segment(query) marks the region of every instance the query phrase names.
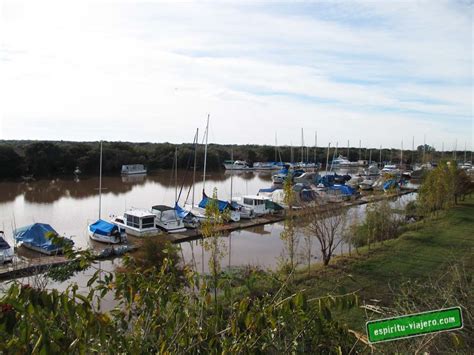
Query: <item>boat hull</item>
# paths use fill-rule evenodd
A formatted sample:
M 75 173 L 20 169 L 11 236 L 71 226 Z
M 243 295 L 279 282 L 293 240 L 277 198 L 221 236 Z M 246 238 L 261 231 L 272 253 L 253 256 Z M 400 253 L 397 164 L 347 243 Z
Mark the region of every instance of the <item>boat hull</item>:
M 183 223 L 178 223 L 180 224 L 174 223 L 166 223 L 156 222 L 157 227 L 158 227 L 168 233 L 176 233 L 185 232 L 186 230 Z
M 23 242 L 22 245 L 23 246 L 26 248 L 42 254 L 50 256 L 55 255 L 59 255 L 63 253 L 63 249 L 62 248 L 58 248 L 54 250 L 48 250 L 35 246 L 28 242 Z
M 133 171 L 123 172 L 120 174 L 124 176 L 133 175 L 142 175 L 147 174 L 147 170 L 136 170 L 138 171 Z
M 110 244 L 117 244 L 121 242 L 121 238 L 120 238 L 116 236 L 107 236 L 94 233 L 89 230 L 88 232 L 90 239 L 91 239 L 98 242 Z

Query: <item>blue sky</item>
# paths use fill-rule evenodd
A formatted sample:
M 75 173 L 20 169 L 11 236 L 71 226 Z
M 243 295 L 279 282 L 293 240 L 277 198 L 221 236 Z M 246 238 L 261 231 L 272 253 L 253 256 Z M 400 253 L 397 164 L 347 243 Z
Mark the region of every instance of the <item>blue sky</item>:
M 411 146 L 412 135 L 420 145 L 425 134 L 429 143 L 441 150 L 442 141 L 448 150 L 458 141 L 458 148 L 471 147 L 473 139 L 472 3 L 465 1 L 417 1 L 245 2 L 81 1 L 16 1 L 2 0 L 0 10 L 0 134 L 0 139 L 122 140 L 127 141 L 178 142 L 191 141 L 196 127 L 203 127 L 207 113 L 211 114 L 210 140 L 219 143 L 250 143 L 273 144 L 276 131 L 279 144 L 301 144 L 301 128 L 305 129 L 305 143 L 314 144 L 314 132 L 318 130 L 318 144 L 346 145 L 348 140 L 354 145 L 374 146 Z

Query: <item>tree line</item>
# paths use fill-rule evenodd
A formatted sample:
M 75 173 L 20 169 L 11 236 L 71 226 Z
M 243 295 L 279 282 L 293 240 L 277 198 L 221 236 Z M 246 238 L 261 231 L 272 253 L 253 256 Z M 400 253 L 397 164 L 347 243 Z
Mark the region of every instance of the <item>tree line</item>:
M 72 175 L 77 166 L 85 175 L 98 174 L 99 168 L 100 146 L 98 142 L 33 141 L 0 141 L 0 179 L 14 179 L 22 176 L 47 177 L 63 175 Z M 176 144 L 162 143 L 103 142 L 103 174 L 119 174 L 123 164 L 143 164 L 150 170 L 174 168 L 175 150 L 177 150 L 177 165 L 179 169 L 185 169 L 194 163 L 194 145 L 190 143 Z M 277 148 L 267 145 L 231 145 L 209 144 L 207 156 L 207 168 L 211 170 L 221 169 L 224 161 L 232 157 L 237 160 L 245 160 L 251 163 L 259 161 L 304 161 L 325 163 L 327 156 L 327 148 L 323 147 L 302 149 L 298 147 L 282 146 Z M 339 148 L 336 153 L 336 148 L 331 148 L 329 154 L 329 161 L 334 156 L 340 154 L 346 155 L 351 161 L 363 160 L 400 162 L 401 154 L 400 150 L 390 149 L 380 149 Z M 405 164 L 439 159 L 443 155 L 429 146 L 419 146 L 416 151 L 404 151 L 403 160 Z M 197 167 L 202 169 L 204 157 L 204 147 L 200 144 L 197 148 Z M 452 152 L 445 152 L 446 156 L 451 156 Z

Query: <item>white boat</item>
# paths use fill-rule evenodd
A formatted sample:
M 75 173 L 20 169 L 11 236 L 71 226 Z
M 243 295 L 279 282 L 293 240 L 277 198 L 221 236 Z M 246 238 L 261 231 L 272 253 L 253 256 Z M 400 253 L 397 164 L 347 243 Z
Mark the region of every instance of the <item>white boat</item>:
M 14 250 L 8 243 L 5 238 L 4 232 L 0 230 L 0 262 L 1 264 L 14 261 L 13 260 L 14 252 Z
M 470 162 L 465 162 L 459 165 L 460 169 L 467 170 L 473 169 L 472 168 L 472 163 Z
M 232 161 L 234 160 L 226 160 L 223 164 L 226 170 L 254 170 L 247 162 L 238 160 Z
M 316 182 L 318 175 L 316 172 L 306 172 L 301 175 L 297 177 L 294 178 L 294 182 L 297 183 L 311 184 Z
M 156 236 L 162 233 L 160 229 L 156 227 L 155 222 L 156 215 L 150 211 L 142 209 L 131 209 L 126 211 L 123 216 L 116 216 L 112 217 L 111 222 L 119 227 L 120 232 L 129 235 L 140 237 L 149 237 Z
M 206 213 L 206 209 L 198 206 L 193 206 L 186 204 L 184 209 L 188 211 L 193 215 L 201 222 L 205 221 L 207 218 Z M 236 222 L 240 221 L 241 215 L 240 216 L 240 211 L 236 210 L 230 210 L 230 220 L 234 222 Z
M 400 173 L 400 171 L 395 164 L 386 164 L 381 171 L 381 174 L 388 174 L 399 175 Z
M 254 170 L 271 170 L 280 169 L 281 167 L 281 166 L 274 162 L 255 162 L 253 165 Z
M 119 229 L 116 225 L 108 222 L 101 219 L 101 203 L 102 181 L 102 142 L 100 142 L 99 184 L 99 193 L 98 220 L 93 223 L 88 225 L 87 231 L 90 239 L 100 242 L 110 244 L 115 244 L 123 242 L 126 242 L 126 236 L 123 232 L 123 236 Z
M 155 225 L 169 233 L 177 233 L 186 231 L 183 220 L 178 216 L 177 211 L 173 207 L 162 205 L 156 205 L 152 207 L 151 212 L 156 215 L 155 221 Z
M 120 231 L 118 226 L 112 223 L 100 219 L 92 224 L 88 225 L 88 231 L 89 237 L 93 240 L 104 243 L 113 244 L 117 244 L 123 242 L 125 242 L 126 238 Z
M 240 198 L 236 198 L 232 200 L 248 208 L 252 209 L 254 216 L 261 216 L 270 213 L 270 210 L 266 206 L 266 201 L 270 201 L 269 197 L 254 195 L 245 195 Z
M 377 164 L 373 163 L 366 169 L 364 169 L 362 176 L 376 176 L 380 175 L 380 171 L 378 168 Z
M 122 165 L 121 174 L 124 175 L 144 174 L 148 173 L 147 172 L 147 171 L 143 164 L 133 164 L 131 165 Z
M 332 166 L 337 167 L 349 167 L 353 165 L 349 160 L 341 155 L 339 155 L 338 158 L 335 159 L 331 162 Z

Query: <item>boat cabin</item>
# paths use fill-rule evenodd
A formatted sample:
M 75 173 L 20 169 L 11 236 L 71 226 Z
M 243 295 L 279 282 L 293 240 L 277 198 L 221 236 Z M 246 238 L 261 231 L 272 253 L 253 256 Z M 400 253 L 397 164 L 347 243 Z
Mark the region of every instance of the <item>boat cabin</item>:
M 245 195 L 247 196 L 243 196 L 240 200 L 239 203 L 246 207 L 249 207 L 253 209 L 254 213 L 254 215 L 258 216 L 270 213 L 270 211 L 266 206 L 266 201 L 270 201 L 270 198 L 264 196 L 250 195 Z

